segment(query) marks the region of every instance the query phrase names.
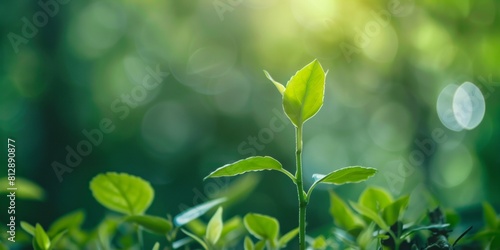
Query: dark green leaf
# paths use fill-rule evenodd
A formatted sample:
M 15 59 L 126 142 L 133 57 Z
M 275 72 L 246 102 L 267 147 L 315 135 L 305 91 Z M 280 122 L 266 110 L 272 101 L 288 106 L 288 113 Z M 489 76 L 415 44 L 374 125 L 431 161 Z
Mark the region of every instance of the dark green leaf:
M 496 213 L 493 207 L 489 203 L 485 202 L 483 202 L 483 214 L 485 223 L 488 229 L 493 229 L 493 230 L 497 228 L 497 218 Z
M 131 222 L 141 226 L 142 227 L 146 230 L 153 233 L 161 235 L 165 235 L 172 230 L 173 227 L 171 222 L 164 218 L 156 216 L 144 215 L 130 215 L 132 216 L 127 216 L 125 219 L 126 222 Z
M 154 191 L 149 183 L 141 178 L 123 173 L 118 173 L 111 172 L 104 174 L 100 174 L 92 179 L 90 183 L 90 188 L 94 197 L 100 204 L 109 209 L 123 214 L 134 215 L 143 214 L 150 205 L 154 197 Z

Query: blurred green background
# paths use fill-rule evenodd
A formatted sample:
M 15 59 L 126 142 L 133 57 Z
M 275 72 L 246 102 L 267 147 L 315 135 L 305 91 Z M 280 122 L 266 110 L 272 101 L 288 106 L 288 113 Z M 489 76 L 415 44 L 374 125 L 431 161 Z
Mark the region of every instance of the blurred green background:
M 483 200 L 500 205 L 499 125 L 500 121 L 500 2 L 487 0 L 439 1 L 235 0 L 185 1 L 100 1 L 1 1 L 0 6 L 0 28 L 3 38 L 0 44 L 0 127 L 5 149 L 7 138 L 16 139 L 17 176 L 32 180 L 45 190 L 44 200 L 18 200 L 17 215 L 19 219 L 46 225 L 62 214 L 80 208 L 87 210 L 87 225 L 94 225 L 106 212 L 91 196 L 87 183 L 97 174 L 108 171 L 127 172 L 149 180 L 157 192 L 150 214 L 178 214 L 183 206 L 189 207 L 225 190 L 230 179 L 202 181 L 203 177 L 221 165 L 253 155 L 270 155 L 281 161 L 288 170 L 294 172 L 294 128 L 283 116 L 280 95 L 262 72 L 264 68 L 283 84 L 300 68 L 317 57 L 328 73 L 324 106 L 315 118 L 305 124 L 304 157 L 306 185 L 311 185 L 313 173 L 325 173 L 349 165 L 360 165 L 378 168 L 380 174 L 366 183 L 335 188 L 343 197 L 355 199 L 367 184 L 385 187 L 395 195 L 412 193 L 411 211 L 422 211 L 436 204 L 482 216 L 475 210 Z M 277 173 L 257 173 L 261 181 L 228 209 L 227 216 L 255 212 L 272 215 L 280 219 L 284 232 L 296 226 L 296 190 L 287 178 Z M 310 230 L 330 225 L 328 193 L 323 191 L 313 194 L 308 216 Z M 73 150 L 85 153 L 70 159 L 75 167 L 69 166 L 66 157 Z M 73 171 L 56 173 L 53 166 Z M 5 167 L 0 176 L 8 174 Z

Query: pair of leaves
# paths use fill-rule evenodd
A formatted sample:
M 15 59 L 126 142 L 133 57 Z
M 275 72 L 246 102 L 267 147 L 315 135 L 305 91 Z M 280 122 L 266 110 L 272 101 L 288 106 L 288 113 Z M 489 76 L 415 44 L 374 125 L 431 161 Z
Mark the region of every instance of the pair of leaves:
M 286 170 L 282 166 L 276 159 L 268 156 L 254 156 L 225 165 L 217 169 L 205 178 L 210 178 L 228 176 L 233 176 L 253 171 L 274 170 L 282 172 L 294 180 L 296 179 Z M 340 185 L 348 183 L 354 183 L 363 181 L 374 175 L 377 171 L 376 169 L 372 168 L 357 166 L 353 166 L 340 169 L 332 172 L 327 175 L 321 177 L 314 183 L 312 188 L 316 185 L 320 183 L 333 184 Z
M 252 249 L 260 249 L 260 245 L 264 246 L 266 241 L 270 243 L 272 247 L 284 248 L 287 244 L 290 241 L 298 234 L 299 230 L 297 229 L 292 230 L 283 236 L 279 237 L 280 228 L 279 223 L 275 218 L 268 216 L 260 214 L 252 213 L 248 213 L 244 218 L 244 224 L 248 231 L 254 236 L 261 241 L 254 246 L 250 239 L 245 239 L 245 249 L 249 250 Z
M 53 248 L 66 232 L 67 231 L 63 231 L 55 235 L 51 239 L 47 233 L 41 225 L 37 223 L 34 227 L 28 223 L 24 222 L 21 222 L 21 227 L 27 232 L 33 236 L 32 245 L 34 250 L 48 250 L 53 249 Z
M 325 81 L 326 75 L 320 63 L 316 59 L 295 73 L 287 83 L 286 87 L 274 80 L 268 72 L 264 71 L 267 77 L 276 87 L 283 96 L 283 107 L 286 114 L 294 125 L 297 127 L 301 127 L 303 123 L 315 115 L 323 105 L 325 86 Z
M 90 188 L 95 199 L 103 206 L 113 211 L 128 215 L 139 215 L 144 213 L 148 209 L 152 202 L 154 197 L 154 191 L 149 182 L 146 181 L 141 178 L 123 173 L 108 172 L 104 174 L 100 174 L 93 178 L 90 183 Z

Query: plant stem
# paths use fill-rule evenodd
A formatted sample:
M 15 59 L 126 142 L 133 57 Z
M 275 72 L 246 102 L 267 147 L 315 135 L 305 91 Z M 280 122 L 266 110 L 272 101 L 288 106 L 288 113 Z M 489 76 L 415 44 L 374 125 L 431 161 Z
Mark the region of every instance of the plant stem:
M 295 175 L 298 195 L 299 205 L 299 250 L 305 250 L 306 244 L 305 240 L 306 224 L 306 215 L 307 201 L 303 185 L 302 157 L 302 126 L 298 126 L 296 129 L 296 173 Z

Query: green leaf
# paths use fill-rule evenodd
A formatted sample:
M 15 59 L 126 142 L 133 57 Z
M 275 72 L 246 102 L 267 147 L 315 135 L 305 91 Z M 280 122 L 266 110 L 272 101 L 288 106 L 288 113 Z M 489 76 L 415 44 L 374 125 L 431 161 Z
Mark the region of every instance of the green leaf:
M 160 250 L 160 243 L 158 242 L 156 242 L 153 247 L 152 250 Z
M 156 216 L 144 215 L 130 215 L 132 216 L 127 216 L 125 219 L 126 222 L 130 222 L 138 224 L 146 230 L 153 233 L 161 235 L 165 235 L 172 230 L 173 227 L 171 222 L 164 218 Z
M 280 238 L 278 242 L 278 246 L 281 248 L 285 248 L 289 241 L 291 241 L 299 232 L 299 228 L 296 228 L 287 233 Z
M 493 229 L 493 230 L 497 228 L 497 218 L 496 213 L 494 209 L 491 205 L 491 204 L 487 202 L 483 202 L 483 215 L 486 226 L 489 229 Z
M 147 210 L 154 198 L 154 191 L 149 182 L 146 181 L 141 178 L 123 173 L 118 173 L 111 172 L 104 174 L 100 174 L 93 178 L 90 184 L 90 188 L 95 199 L 102 205 L 110 210 L 129 215 L 143 214 Z
M 389 205 L 384 208 L 382 214 L 385 221 L 388 225 L 392 225 L 398 221 L 400 216 L 404 211 L 407 207 L 409 202 L 409 195 L 405 195 Z
M 373 239 L 373 234 L 375 225 L 374 223 L 370 223 L 370 225 L 362 230 L 359 234 L 356 240 L 359 246 L 361 246 L 361 249 L 369 249 L 368 246 Z
M 269 240 L 272 242 L 276 240 L 278 236 L 279 232 L 279 225 L 278 221 L 274 218 L 269 216 L 253 213 L 248 213 L 244 218 L 244 224 L 248 231 L 254 236 L 259 239 L 265 240 Z
M 336 194 L 332 191 L 330 191 L 330 213 L 334 219 L 335 223 L 338 227 L 342 228 L 348 231 L 358 228 L 363 228 L 365 225 L 364 221 L 360 217 L 353 213 L 353 212 L 345 202 Z
M 354 203 L 355 202 L 350 202 L 350 204 L 357 212 L 366 217 L 367 217 L 374 222 L 382 229 L 387 231 L 389 230 L 389 226 L 385 223 L 381 216 L 380 216 L 369 208 L 364 206 L 365 205 Z
M 198 218 L 202 215 L 209 211 L 211 209 L 219 205 L 227 200 L 227 199 L 223 197 L 221 198 L 209 201 L 193 207 L 182 212 L 176 216 L 174 218 L 174 224 L 179 227 L 188 223 L 193 220 Z
M 340 185 L 348 183 L 355 183 L 364 181 L 373 176 L 377 171 L 375 168 L 356 166 L 351 166 L 336 170 L 324 176 L 314 183 L 323 183 Z
M 229 234 L 233 232 L 241 231 L 245 231 L 245 229 L 241 217 L 237 216 L 234 217 L 224 222 L 224 226 L 222 230 L 221 237 L 224 237 Z
M 385 207 L 392 203 L 394 199 L 393 198 L 388 192 L 381 188 L 375 187 L 368 187 L 368 188 L 364 190 L 359 199 L 358 203 L 368 208 L 377 213 L 382 211 Z
M 67 232 L 67 230 L 64 230 L 60 232 L 53 236 L 53 238 L 51 240 L 51 250 L 54 246 L 58 245 L 57 244 Z
M 419 231 L 428 230 L 445 229 L 449 227 L 451 225 L 447 224 L 435 224 L 426 226 L 421 226 L 415 225 L 410 227 L 406 229 L 404 229 L 403 233 L 400 238 L 402 239 L 407 237 L 410 235 Z
M 85 217 L 85 213 L 81 210 L 77 210 L 69 213 L 59 218 L 51 224 L 47 233 L 50 237 L 52 237 L 61 232 L 65 230 L 68 230 L 80 227 L 83 222 Z
M 296 73 L 288 82 L 283 97 L 283 106 L 286 114 L 294 125 L 298 127 L 302 126 L 302 124 L 317 113 L 323 104 L 323 101 L 325 89 L 325 72 L 318 61 L 314 60 Z
M 217 169 L 206 177 L 204 179 L 210 178 L 228 176 L 233 176 L 241 174 L 252 171 L 273 170 L 284 171 L 281 164 L 273 158 L 268 156 L 254 156 L 256 157 L 251 157 L 229 164 L 227 164 Z
M 21 221 L 20 224 L 22 229 L 23 229 L 29 234 L 33 236 L 35 235 L 35 227 L 29 223 L 24 221 Z
M 181 231 L 196 241 L 206 250 L 208 250 L 208 246 L 207 245 L 202 239 L 195 235 L 181 228 Z
M 247 236 L 246 235 L 244 242 L 244 250 L 254 250 L 254 245 L 251 239 Z
M 47 250 L 50 248 L 51 244 L 50 240 L 48 236 L 45 231 L 41 225 L 37 223 L 35 227 L 35 231 L 33 241 L 33 246 L 35 250 Z
M 313 242 L 312 244 L 312 248 L 316 250 L 321 250 L 326 249 L 327 245 L 327 242 L 324 236 L 323 235 L 319 235 L 321 236 L 316 237 Z
M 213 245 L 215 245 L 218 241 L 221 235 L 223 227 L 222 214 L 223 210 L 222 207 L 219 207 L 215 214 L 212 217 L 209 222 L 207 226 L 206 235 L 206 239 Z
M 280 93 L 282 95 L 283 95 L 285 91 L 285 87 L 280 83 L 274 80 L 269 73 L 265 70 L 264 71 L 264 72 L 266 76 L 275 86 Z
M 264 250 L 264 249 L 266 245 L 266 241 L 264 240 L 262 240 L 258 242 L 255 245 L 254 250 Z
M 43 200 L 45 197 L 45 193 L 44 189 L 37 184 L 27 179 L 20 177 L 16 177 L 16 184 L 19 188 L 16 192 L 16 198 L 30 200 Z M 7 187 L 9 187 L 9 181 L 7 177 L 3 177 L 5 178 L 0 178 L 0 193 L 7 193 Z

